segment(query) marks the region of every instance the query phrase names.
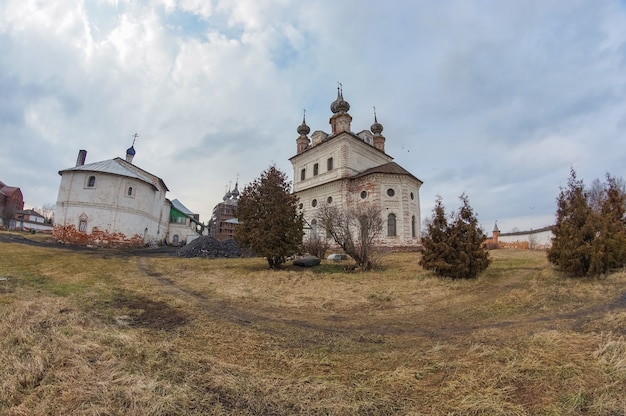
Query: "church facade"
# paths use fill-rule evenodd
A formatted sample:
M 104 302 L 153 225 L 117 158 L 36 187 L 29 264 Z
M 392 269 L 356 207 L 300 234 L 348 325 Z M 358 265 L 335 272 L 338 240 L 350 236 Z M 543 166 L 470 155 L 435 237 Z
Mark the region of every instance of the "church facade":
M 307 225 L 305 234 L 317 233 L 317 212 L 323 204 L 337 205 L 342 211 L 358 204 L 371 204 L 380 206 L 385 226 L 378 243 L 382 246 L 393 248 L 420 248 L 421 229 L 419 192 L 422 181 L 393 161 L 392 157 L 385 153 L 386 138 L 382 135 L 383 128 L 374 114 L 374 123 L 369 129 L 356 133 L 352 132 L 351 127 L 352 118 L 349 114 L 350 104 L 344 100 L 342 90 L 338 88 L 338 97 L 331 105 L 332 116 L 330 118 L 331 134 L 316 130 L 309 138 L 310 129 L 305 119 L 298 128 L 297 149 L 296 155 L 290 158 L 294 171 L 293 190 L 300 200 L 299 206 Z

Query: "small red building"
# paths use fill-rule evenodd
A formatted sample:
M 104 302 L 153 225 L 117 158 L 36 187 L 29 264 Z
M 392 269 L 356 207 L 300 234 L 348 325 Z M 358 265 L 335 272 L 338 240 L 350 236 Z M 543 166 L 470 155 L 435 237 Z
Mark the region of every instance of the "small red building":
M 0 225 L 5 229 L 14 229 L 15 225 L 15 215 L 18 211 L 23 210 L 24 204 L 22 192 L 19 187 L 10 186 L 0 181 Z

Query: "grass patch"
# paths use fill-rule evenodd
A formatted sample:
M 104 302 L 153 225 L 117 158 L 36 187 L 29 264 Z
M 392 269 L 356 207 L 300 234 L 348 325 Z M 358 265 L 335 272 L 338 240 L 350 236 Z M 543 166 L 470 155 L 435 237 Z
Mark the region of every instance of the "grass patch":
M 255 415 L 286 414 L 317 415 L 408 414 L 493 415 L 578 414 L 601 415 L 624 413 L 626 384 L 626 301 L 626 272 L 617 272 L 599 279 L 568 279 L 555 273 L 541 252 L 503 250 L 490 252 L 494 262 L 486 273 L 471 281 L 438 278 L 418 267 L 419 253 L 390 254 L 384 258 L 384 268 L 370 273 L 343 272 L 343 265 L 324 262 L 320 268 L 269 270 L 264 259 L 186 259 L 174 257 L 142 256 L 105 250 L 77 251 L 0 242 L 0 275 L 10 278 L 0 281 L 0 373 L 0 414 Z

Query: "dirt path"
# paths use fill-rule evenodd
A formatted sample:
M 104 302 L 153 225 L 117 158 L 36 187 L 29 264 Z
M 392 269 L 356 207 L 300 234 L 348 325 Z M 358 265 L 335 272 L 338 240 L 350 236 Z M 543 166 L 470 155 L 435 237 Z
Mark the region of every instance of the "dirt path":
M 602 315 L 613 311 L 626 309 L 626 292 L 613 301 L 602 304 L 596 304 L 566 312 L 556 313 L 552 311 L 524 314 L 509 320 L 484 320 L 474 321 L 470 318 L 453 322 L 442 322 L 432 319 L 431 315 L 452 316 L 462 316 L 464 312 L 470 311 L 482 302 L 492 299 L 520 286 L 531 274 L 541 272 L 540 268 L 528 269 L 523 273 L 516 273 L 514 280 L 496 282 L 485 292 L 461 302 L 454 302 L 452 306 L 443 306 L 433 305 L 432 312 L 405 316 L 400 316 L 392 311 L 393 307 L 388 308 L 389 316 L 369 317 L 366 323 L 362 321 L 362 315 L 345 311 L 341 312 L 333 311 L 308 310 L 301 312 L 279 307 L 263 307 L 247 304 L 235 304 L 225 300 L 215 299 L 189 289 L 154 271 L 148 257 L 137 257 L 137 265 L 140 271 L 149 278 L 164 291 L 177 298 L 183 298 L 198 305 L 198 309 L 212 318 L 245 326 L 253 325 L 255 329 L 286 338 L 293 337 L 294 332 L 300 333 L 300 339 L 292 342 L 303 342 L 306 338 L 318 343 L 318 337 L 311 334 L 322 334 L 326 336 L 343 336 L 357 339 L 362 342 L 379 342 L 381 336 L 421 336 L 436 339 L 447 339 L 457 336 L 464 336 L 475 331 L 491 329 L 523 330 L 529 326 L 537 327 L 537 323 L 546 328 L 565 327 L 578 331 L 587 323 Z

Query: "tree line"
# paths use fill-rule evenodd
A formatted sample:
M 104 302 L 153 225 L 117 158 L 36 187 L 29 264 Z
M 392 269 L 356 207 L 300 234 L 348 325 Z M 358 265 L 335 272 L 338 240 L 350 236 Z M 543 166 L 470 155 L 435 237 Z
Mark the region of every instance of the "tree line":
M 379 265 L 376 242 L 384 227 L 380 207 L 360 203 L 345 210 L 335 206 L 326 206 L 319 209 L 315 221 L 316 227 L 303 244 L 304 218 L 298 207 L 298 198 L 290 192 L 290 184 L 286 174 L 272 165 L 240 193 L 237 214 L 240 224 L 234 236 L 239 244 L 266 258 L 270 268 L 280 268 L 288 257 L 306 250 L 322 258 L 332 241 L 354 260 L 358 269 L 369 270 Z M 558 194 L 556 216 L 551 247 L 547 251 L 548 260 L 560 271 L 570 276 L 585 276 L 601 274 L 626 266 L 626 188 L 623 182 L 607 174 L 604 184 L 597 179 L 588 190 L 572 168 L 567 186 Z M 447 215 L 441 196 L 437 198 L 431 217 L 426 220 L 426 231 L 422 239 L 424 250 L 419 261 L 421 266 L 440 276 L 452 278 L 475 278 L 490 266 L 491 261 L 485 243 L 486 235 L 480 226 L 466 194 L 461 194 L 461 207 Z

